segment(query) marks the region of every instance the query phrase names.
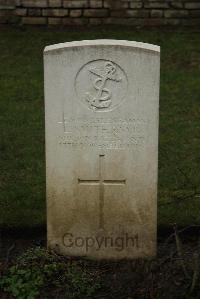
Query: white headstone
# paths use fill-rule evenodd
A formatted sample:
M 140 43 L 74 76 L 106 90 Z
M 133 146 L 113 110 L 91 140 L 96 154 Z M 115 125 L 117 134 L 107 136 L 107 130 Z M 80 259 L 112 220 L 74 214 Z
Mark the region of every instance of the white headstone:
M 92 41 L 69 42 L 45 47 L 44 52 L 45 82 L 46 140 L 47 198 L 48 246 L 64 254 L 76 256 L 84 256 L 97 259 L 112 259 L 150 257 L 156 255 L 157 181 L 158 128 L 159 90 L 160 50 L 158 46 L 138 42 L 114 40 L 96 40 Z

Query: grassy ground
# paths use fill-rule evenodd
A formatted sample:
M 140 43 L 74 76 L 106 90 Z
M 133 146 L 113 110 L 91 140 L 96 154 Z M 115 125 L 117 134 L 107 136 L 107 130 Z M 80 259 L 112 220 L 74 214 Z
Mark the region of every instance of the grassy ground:
M 45 175 L 44 142 L 44 115 L 43 92 L 43 73 L 42 50 L 47 45 L 67 41 L 86 39 L 105 38 L 126 39 L 153 43 L 161 46 L 161 79 L 160 112 L 159 173 L 159 198 L 158 221 L 159 225 L 168 226 L 175 222 L 180 225 L 184 225 L 200 223 L 200 195 L 197 187 L 200 179 L 198 164 L 200 149 L 199 135 L 200 129 L 198 100 L 200 95 L 200 58 L 197 51 L 200 45 L 199 35 L 191 30 L 166 31 L 160 30 L 137 30 L 129 28 L 122 29 L 114 27 L 81 30 L 70 29 L 66 31 L 39 29 L 26 29 L 22 31 L 14 28 L 0 29 L 0 128 L 1 132 L 0 153 L 0 179 L 0 227 L 33 227 L 45 225 L 46 221 L 45 210 Z

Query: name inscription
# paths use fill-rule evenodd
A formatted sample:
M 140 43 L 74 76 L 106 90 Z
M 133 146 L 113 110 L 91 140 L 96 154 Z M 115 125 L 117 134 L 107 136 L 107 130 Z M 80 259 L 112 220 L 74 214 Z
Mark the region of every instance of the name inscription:
M 148 123 L 149 122 L 143 119 L 129 118 L 122 119 L 114 118 L 91 118 L 87 119 L 79 118 L 69 118 L 63 117 L 63 121 L 58 123 L 63 125 L 63 134 L 59 138 L 59 144 L 74 147 L 92 147 L 114 149 L 121 149 L 136 146 L 140 147 L 144 145 L 145 141 L 145 134 Z

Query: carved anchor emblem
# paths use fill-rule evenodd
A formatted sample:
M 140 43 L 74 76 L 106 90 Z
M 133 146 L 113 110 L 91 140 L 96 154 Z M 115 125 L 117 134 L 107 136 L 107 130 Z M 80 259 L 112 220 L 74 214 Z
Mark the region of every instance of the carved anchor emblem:
M 108 80 L 112 80 L 113 81 L 118 82 L 122 81 L 117 72 L 117 68 L 116 67 L 111 61 L 104 63 L 104 66 L 100 68 L 93 68 L 89 70 L 93 75 L 99 76 L 92 83 L 95 90 L 96 90 L 96 94 L 92 95 L 88 92 L 86 92 L 86 100 L 94 110 L 95 109 L 107 108 L 111 105 L 112 101 L 111 102 L 112 93 L 109 89 L 105 87 Z

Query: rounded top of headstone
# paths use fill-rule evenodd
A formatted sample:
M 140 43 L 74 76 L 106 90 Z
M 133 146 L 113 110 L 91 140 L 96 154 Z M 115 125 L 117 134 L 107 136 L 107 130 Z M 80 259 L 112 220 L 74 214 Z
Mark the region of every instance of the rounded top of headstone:
M 157 53 L 160 53 L 160 48 L 159 46 L 147 43 L 132 41 L 122 40 L 104 39 L 101 39 L 97 40 L 88 40 L 76 41 L 61 43 L 48 46 L 46 46 L 44 50 L 44 54 L 48 53 L 52 51 L 56 51 L 65 49 L 70 48 L 82 47 L 93 46 L 119 46 L 133 48 L 140 49 Z

